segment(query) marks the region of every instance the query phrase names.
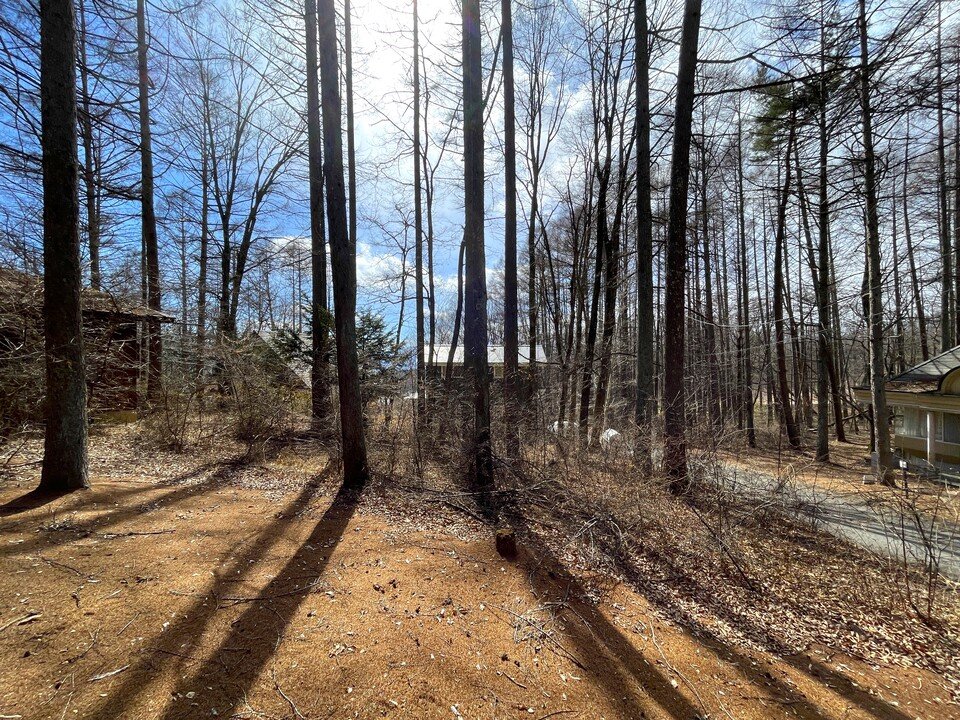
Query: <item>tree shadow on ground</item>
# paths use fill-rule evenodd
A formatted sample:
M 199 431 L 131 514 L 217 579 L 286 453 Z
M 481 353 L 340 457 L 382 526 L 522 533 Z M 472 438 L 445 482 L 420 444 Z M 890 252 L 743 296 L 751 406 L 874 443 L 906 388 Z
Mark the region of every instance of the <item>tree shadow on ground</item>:
M 296 611 L 307 595 L 314 591 L 334 550 L 357 507 L 357 492 L 341 488 L 307 539 L 269 583 L 254 596 L 241 601 L 248 606 L 230 625 L 230 630 L 220 643 L 202 659 L 189 651 L 198 645 L 217 612 L 217 604 L 209 600 L 226 595 L 228 587 L 252 573 L 271 548 L 281 540 L 292 516 L 309 505 L 321 484 L 319 477 L 308 485 L 290 505 L 259 534 L 251 546 L 220 572 L 212 585 L 155 641 L 165 646 L 147 649 L 151 654 L 134 667 L 93 714 L 97 717 L 118 717 L 142 693 L 151 686 L 151 681 L 166 663 L 202 662 L 193 674 L 181 674 L 166 708 L 154 716 L 167 719 L 204 716 L 229 717 L 244 698 L 275 651 Z M 187 697 L 187 693 L 196 693 L 196 705 Z
M 10 517 L 43 507 L 55 501 L 71 495 L 76 492 L 81 492 L 86 489 L 78 489 L 55 491 L 43 490 L 38 487 L 20 496 L 0 505 L 0 517 Z
M 601 547 L 623 577 L 656 607 L 666 610 L 680 626 L 724 661 L 735 666 L 749 682 L 770 693 L 770 699 L 786 708 L 802 720 L 825 720 L 831 716 L 807 698 L 801 690 L 766 671 L 752 658 L 721 638 L 657 582 L 652 582 L 646 573 L 613 547 L 604 547 L 601 541 Z M 742 613 L 736 611 L 668 557 L 657 556 L 650 561 L 664 569 L 668 581 L 699 598 L 709 613 L 750 637 L 763 639 L 777 656 L 797 671 L 822 685 L 877 720 L 913 720 L 911 716 L 860 687 L 849 678 L 818 661 L 809 655 L 793 653 L 766 630 Z M 555 564 L 557 560 L 533 537 L 533 544 L 541 550 L 548 563 Z
M 648 717 L 653 705 L 676 720 L 689 720 L 706 715 L 706 709 L 701 709 L 675 688 L 668 678 L 649 662 L 588 599 L 586 589 L 547 548 L 529 535 L 526 540 L 529 550 L 521 550 L 521 558 L 531 569 L 529 580 L 535 594 L 542 602 L 562 607 L 563 634 L 573 647 L 569 654 L 617 707 L 621 717 Z
M 247 457 L 241 456 L 230 460 L 215 460 L 201 465 L 164 482 L 160 485 L 138 485 L 134 487 L 111 490 L 108 500 L 113 502 L 121 498 L 134 496 L 162 487 L 173 487 L 150 498 L 147 502 L 127 505 L 103 512 L 92 519 L 85 520 L 70 531 L 66 530 L 57 535 L 43 534 L 34 539 L 15 545 L 0 547 L 0 558 L 22 556 L 36 551 L 49 549 L 70 543 L 81 537 L 110 528 L 139 516 L 145 512 L 145 507 L 170 505 L 214 491 L 227 485 L 246 468 L 251 467 Z M 63 508 L 64 512 L 82 510 L 86 507 L 82 501 L 75 505 Z M 214 470 L 211 474 L 197 482 L 192 482 L 210 470 Z M 272 446 L 272 453 L 279 453 L 282 446 Z M 92 493 L 98 489 L 94 485 Z

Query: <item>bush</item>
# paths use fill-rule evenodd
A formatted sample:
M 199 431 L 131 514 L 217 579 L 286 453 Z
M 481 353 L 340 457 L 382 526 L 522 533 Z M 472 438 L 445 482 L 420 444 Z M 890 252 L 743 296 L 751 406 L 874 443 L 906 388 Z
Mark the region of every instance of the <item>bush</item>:
M 295 415 L 293 411 L 297 404 L 297 391 L 294 385 L 286 381 L 283 364 L 277 355 L 254 339 L 220 345 L 217 354 L 217 380 L 226 401 L 228 413 L 231 417 L 229 428 L 233 437 L 244 444 L 248 455 L 260 451 L 267 442 L 289 431 L 292 427 Z

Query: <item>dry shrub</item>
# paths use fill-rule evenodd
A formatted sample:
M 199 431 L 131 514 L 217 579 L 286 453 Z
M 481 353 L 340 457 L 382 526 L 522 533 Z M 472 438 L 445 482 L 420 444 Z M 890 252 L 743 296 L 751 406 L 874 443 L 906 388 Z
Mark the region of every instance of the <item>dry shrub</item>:
M 183 451 L 203 441 L 223 442 L 228 439 L 240 441 L 249 457 L 258 456 L 270 441 L 286 434 L 302 419 L 305 403 L 304 390 L 297 387 L 284 363 L 260 342 L 248 340 L 226 340 L 208 348 L 202 364 L 198 362 L 195 353 L 172 353 L 165 364 L 162 388 L 141 426 L 144 438 L 165 449 Z
M 298 400 L 298 390 L 288 379 L 286 368 L 280 359 L 258 343 L 248 340 L 221 344 L 217 349 L 215 378 L 222 406 L 229 418 L 229 430 L 232 437 L 245 445 L 248 456 L 260 453 L 269 441 L 289 432 L 295 424 L 296 408 L 304 403 Z
M 40 303 L 42 299 L 35 289 L 24 298 L 19 289 L 15 292 L 8 292 L 0 277 L 0 438 L 5 438 L 20 429 L 42 421 L 45 379 L 44 374 L 44 346 L 42 322 L 38 312 L 27 312 L 24 308 Z
M 195 378 L 186 373 L 164 367 L 164 378 L 158 399 L 151 407 L 140 427 L 142 436 L 160 448 L 178 452 L 182 452 L 194 444 L 203 432 L 203 409 L 201 399 L 201 388 Z
M 512 479 L 511 495 L 517 518 L 532 539 L 560 559 L 589 572 L 598 568 L 639 588 L 660 610 L 690 629 L 725 642 L 732 641 L 781 653 L 798 653 L 815 641 L 872 661 L 891 660 L 956 673 L 957 646 L 950 638 L 958 626 L 956 596 L 941 594 L 937 621 L 904 603 L 903 587 L 916 587 L 926 576 L 923 569 L 909 568 L 837 540 L 832 536 L 815 530 L 791 515 L 789 481 L 772 493 L 749 492 L 751 486 L 732 483 L 723 464 L 711 452 L 692 453 L 693 488 L 687 498 L 678 499 L 667 492 L 665 479 L 640 473 L 627 463 L 612 464 L 595 455 L 572 452 L 526 468 Z M 782 491 L 786 505 L 774 500 Z

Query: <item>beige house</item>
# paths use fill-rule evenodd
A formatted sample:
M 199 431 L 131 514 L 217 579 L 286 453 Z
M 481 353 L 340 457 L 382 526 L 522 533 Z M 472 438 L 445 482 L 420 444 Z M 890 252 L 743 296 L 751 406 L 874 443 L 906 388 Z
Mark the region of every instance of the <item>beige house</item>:
M 925 462 L 949 474 L 960 472 L 960 345 L 909 369 L 888 381 L 885 386 L 887 401 L 893 415 L 895 432 L 894 444 L 904 459 L 921 464 Z M 871 401 L 870 389 L 855 388 L 855 397 L 868 405 Z
M 452 377 L 461 377 L 464 373 L 465 360 L 463 344 L 459 344 L 454 350 L 452 358 L 450 353 L 451 345 L 434 345 L 433 357 L 430 357 L 429 348 L 425 345 L 424 352 L 428 376 L 439 378 L 444 376 L 447 363 L 451 360 Z M 497 379 L 502 379 L 504 374 L 505 360 L 505 348 L 501 345 L 489 345 L 487 354 L 490 373 Z M 530 345 L 518 345 L 518 366 L 522 368 L 530 365 Z M 549 362 L 543 347 L 536 345 L 536 363 L 545 364 Z

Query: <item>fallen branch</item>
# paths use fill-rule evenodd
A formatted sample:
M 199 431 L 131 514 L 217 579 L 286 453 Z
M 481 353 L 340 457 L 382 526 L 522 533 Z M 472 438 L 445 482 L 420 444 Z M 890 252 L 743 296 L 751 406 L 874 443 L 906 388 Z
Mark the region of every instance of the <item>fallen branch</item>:
M 130 665 L 128 664 L 117 669 L 96 675 L 89 678 L 88 682 L 95 682 L 114 676 L 123 672 L 128 669 L 129 669 Z
M 89 578 L 94 577 L 91 575 L 86 575 L 78 569 L 60 562 L 52 560 L 41 555 L 39 559 L 53 567 L 69 571 L 80 577 Z
M 0 632 L 14 625 L 23 625 L 37 620 L 43 615 L 40 613 L 29 613 L 26 615 L 9 621 L 0 627 Z
M 515 612 L 508 608 L 500 605 L 491 605 L 489 606 L 508 613 L 524 624 L 537 630 L 541 633 L 542 638 L 548 641 L 560 649 L 562 655 L 578 666 L 582 670 L 587 670 L 581 661 L 558 640 L 535 623 L 528 618 Z
M 279 694 L 289 705 L 295 717 L 301 720 L 305 720 L 305 716 L 300 711 L 297 706 L 290 697 L 285 694 L 276 677 L 275 670 L 271 669 L 271 674 L 274 682 L 275 688 Z
M 175 529 L 163 529 L 165 530 L 149 531 L 132 531 L 120 533 L 107 533 L 99 534 L 100 537 L 104 539 L 113 539 L 121 537 L 140 536 L 146 536 L 168 534 L 174 533 Z

